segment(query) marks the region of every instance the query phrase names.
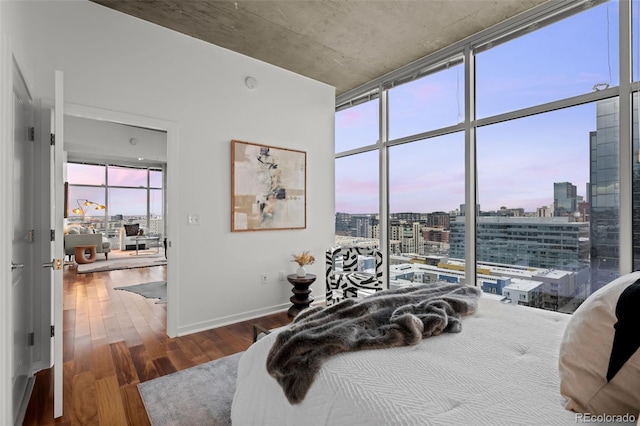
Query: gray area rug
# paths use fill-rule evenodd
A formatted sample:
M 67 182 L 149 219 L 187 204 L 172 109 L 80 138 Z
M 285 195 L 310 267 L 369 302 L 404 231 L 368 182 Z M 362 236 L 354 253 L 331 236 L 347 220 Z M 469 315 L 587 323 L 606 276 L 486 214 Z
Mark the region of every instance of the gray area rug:
M 155 281 L 135 285 L 119 287 L 113 288 L 116 290 L 123 290 L 135 293 L 140 295 L 146 298 L 154 298 L 161 299 L 156 302 L 158 304 L 162 303 L 166 303 L 167 291 L 167 285 L 166 281 Z
M 105 260 L 97 260 L 93 263 L 87 264 L 79 264 L 77 267 L 77 273 L 82 274 L 87 273 L 100 272 L 147 267 L 166 265 L 168 261 L 163 257 L 155 256 L 153 257 L 140 257 L 128 259 L 126 258 L 120 258 Z
M 235 391 L 238 361 L 243 352 L 239 352 L 213 361 L 138 384 L 138 388 L 152 426 L 171 425 L 203 425 L 226 426 L 231 425 L 231 405 Z

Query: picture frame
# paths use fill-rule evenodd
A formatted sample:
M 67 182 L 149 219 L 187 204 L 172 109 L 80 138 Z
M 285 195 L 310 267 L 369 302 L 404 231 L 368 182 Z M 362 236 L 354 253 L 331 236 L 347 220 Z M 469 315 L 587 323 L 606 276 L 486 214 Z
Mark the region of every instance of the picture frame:
M 231 140 L 231 232 L 306 229 L 306 152 L 292 149 L 236 140 Z
M 68 218 L 69 208 L 68 196 L 69 188 L 69 184 L 68 182 L 64 182 L 64 213 L 63 217 L 66 219 Z

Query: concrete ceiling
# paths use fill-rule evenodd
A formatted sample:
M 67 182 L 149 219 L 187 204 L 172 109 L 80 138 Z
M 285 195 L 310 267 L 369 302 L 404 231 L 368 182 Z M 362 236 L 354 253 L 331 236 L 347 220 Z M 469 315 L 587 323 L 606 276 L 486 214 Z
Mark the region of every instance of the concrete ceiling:
M 547 1 L 543 0 L 351 0 L 329 1 L 305 0 L 257 0 L 253 1 L 197 0 L 91 0 L 94 2 L 156 24 L 277 66 L 336 87 L 336 95 L 340 95 L 416 60 Z

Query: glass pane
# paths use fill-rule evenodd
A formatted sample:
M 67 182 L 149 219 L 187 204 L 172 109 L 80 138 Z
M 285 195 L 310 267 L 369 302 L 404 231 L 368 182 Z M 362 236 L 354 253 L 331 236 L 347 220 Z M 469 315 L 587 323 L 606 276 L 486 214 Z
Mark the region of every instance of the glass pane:
M 618 2 L 608 2 L 589 9 L 563 20 L 499 45 L 476 55 L 476 79 L 477 117 L 481 118 L 591 92 L 597 88 L 619 85 L 618 44 Z
M 142 169 L 114 166 L 109 166 L 108 171 L 108 186 L 115 186 L 140 187 L 147 187 L 148 183 L 147 178 L 147 169 Z
M 356 243 L 368 243 L 379 247 L 379 169 L 378 150 L 336 159 L 335 168 L 336 244 L 342 246 L 352 245 Z
M 431 74 L 412 82 L 401 85 L 389 90 L 389 139 L 394 140 L 399 138 L 461 123 L 464 118 L 464 64 L 459 64 L 447 69 Z
M 68 194 L 68 216 L 67 223 L 83 223 L 86 225 L 92 225 L 97 230 L 101 232 L 105 229 L 105 209 L 96 209 L 96 207 L 105 206 L 105 187 L 87 187 L 83 186 L 69 185 Z
M 640 270 L 640 141 L 640 127 L 638 115 L 638 93 L 634 93 L 633 98 L 633 126 L 632 137 L 633 141 L 632 150 L 632 170 L 633 174 L 632 187 L 632 209 L 633 245 L 633 270 L 636 271 Z
M 165 235 L 163 213 L 163 191 L 161 190 L 154 189 L 150 191 L 150 214 L 149 233 L 152 235 Z
M 163 173 L 162 171 L 154 170 L 149 170 L 150 187 L 157 188 L 163 188 Z
M 618 208 L 617 133 L 610 128 L 617 120 L 617 98 L 483 127 L 477 130 L 478 193 L 481 211 L 477 226 L 478 281 L 484 290 L 507 296 L 514 303 L 572 313 L 586 297 L 618 275 Z
M 464 136 L 461 132 L 436 138 L 390 147 L 389 152 L 389 198 L 390 210 L 389 225 L 390 233 L 389 250 L 391 257 L 391 280 L 408 280 L 426 282 L 433 280 L 433 274 L 417 270 L 411 270 L 411 277 L 406 276 L 407 271 L 393 266 L 405 264 L 409 261 L 429 264 L 435 266 L 450 255 L 450 223 L 460 212 L 459 208 L 465 201 Z M 458 255 L 464 260 L 464 246 L 459 247 Z
M 335 152 L 337 153 L 361 147 L 375 144 L 379 138 L 379 114 L 378 99 L 375 99 L 341 111 L 336 113 L 335 134 Z
M 138 223 L 142 226 L 147 227 L 147 191 L 144 189 L 109 188 L 109 214 L 117 221 L 123 221 L 126 223 Z
M 73 163 L 67 163 L 67 181 L 71 184 L 100 185 L 105 185 L 105 166 L 99 165 L 92 165 Z

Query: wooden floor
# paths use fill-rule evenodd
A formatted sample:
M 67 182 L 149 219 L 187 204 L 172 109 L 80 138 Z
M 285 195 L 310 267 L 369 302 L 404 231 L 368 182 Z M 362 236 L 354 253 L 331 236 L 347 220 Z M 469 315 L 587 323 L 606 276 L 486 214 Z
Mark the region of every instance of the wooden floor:
M 253 323 L 268 329 L 278 327 L 291 322 L 285 312 L 182 337 L 170 338 L 166 337 L 166 306 L 128 291 L 113 290 L 116 287 L 166 279 L 166 267 L 155 267 L 77 275 L 75 268 L 67 266 L 64 275 L 64 417 L 53 420 L 52 377 L 51 369 L 38 373 L 23 425 L 150 425 L 137 388 L 136 384 L 248 349 L 253 340 Z

